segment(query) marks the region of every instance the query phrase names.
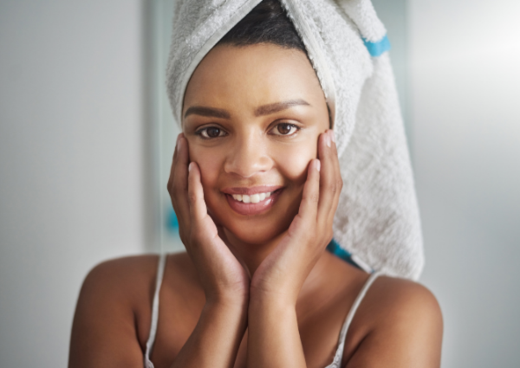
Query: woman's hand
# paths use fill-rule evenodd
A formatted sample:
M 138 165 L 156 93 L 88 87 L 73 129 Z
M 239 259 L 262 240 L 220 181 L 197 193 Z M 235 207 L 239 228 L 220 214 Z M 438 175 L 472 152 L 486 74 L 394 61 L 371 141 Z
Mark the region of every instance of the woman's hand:
M 168 187 L 174 209 L 179 221 L 179 230 L 181 239 L 198 272 L 206 297 L 207 303 L 229 303 L 246 305 L 249 294 L 249 276 L 244 268 L 219 236 L 219 230 L 207 212 L 201 180 L 200 170 L 195 162 L 189 162 L 188 143 L 184 135 L 180 134 L 177 140 L 177 145 L 174 155 Z
M 254 273 L 251 284 L 248 318 L 248 368 L 267 367 L 306 367 L 306 362 L 301 340 L 296 312 L 296 302 L 302 285 L 332 237 L 332 225 L 342 185 L 336 149 L 332 131 L 321 134 L 318 140 L 318 158 L 311 161 L 308 168 L 308 173 L 299 210 L 285 235 L 275 249 L 267 256 Z
M 294 306 L 303 283 L 332 238 L 332 231 L 333 220 L 342 186 L 342 182 L 333 131 L 329 130 L 319 136 L 318 143 L 318 158 L 311 161 L 308 168 L 308 175 L 303 191 L 302 199 L 299 210 L 287 232 L 278 245 L 264 260 L 254 273 L 251 284 L 251 300 L 266 299 L 287 305 Z
M 237 352 L 247 326 L 247 312 L 249 289 L 249 277 L 245 270 L 219 236 L 217 227 L 207 212 L 199 168 L 195 162 L 189 163 L 188 143 L 183 134 L 179 134 L 177 141 L 177 145 L 174 155 L 168 187 L 174 209 L 178 217 L 181 238 L 192 261 L 196 268 L 206 296 L 206 302 L 196 327 L 174 361 L 173 368 L 202 367 L 224 368 L 232 367 L 236 359 Z

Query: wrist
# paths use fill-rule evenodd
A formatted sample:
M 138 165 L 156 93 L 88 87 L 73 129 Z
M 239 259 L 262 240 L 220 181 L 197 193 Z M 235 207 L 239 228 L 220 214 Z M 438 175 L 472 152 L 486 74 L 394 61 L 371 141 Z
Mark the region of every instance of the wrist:
M 291 310 L 295 310 L 296 304 L 296 298 L 293 297 L 285 293 L 256 292 L 255 292 L 252 292 L 250 297 L 249 304 L 249 309 L 271 309 L 279 311 Z
M 295 319 L 296 319 L 296 309 L 295 304 L 279 298 L 265 298 L 250 299 L 248 310 L 248 323 L 251 328 L 259 321 L 269 324 L 270 323 L 284 324 Z
M 222 308 L 235 311 L 240 310 L 246 310 L 248 307 L 249 295 L 235 294 L 211 293 L 206 295 L 206 300 L 205 307 L 212 309 L 222 309 Z

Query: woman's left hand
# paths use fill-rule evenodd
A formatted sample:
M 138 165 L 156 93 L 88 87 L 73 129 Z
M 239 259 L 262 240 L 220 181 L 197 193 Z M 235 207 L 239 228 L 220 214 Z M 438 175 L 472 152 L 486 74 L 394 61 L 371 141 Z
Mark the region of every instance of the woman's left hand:
M 288 305 L 295 305 L 300 290 L 305 280 L 332 238 L 333 234 L 332 226 L 342 186 L 342 182 L 333 131 L 329 130 L 319 136 L 318 143 L 318 159 L 313 159 L 308 166 L 308 174 L 304 187 L 299 211 L 292 222 L 287 232 L 278 245 L 266 258 L 256 270 L 251 281 L 250 293 L 251 301 L 260 299 L 274 301 Z

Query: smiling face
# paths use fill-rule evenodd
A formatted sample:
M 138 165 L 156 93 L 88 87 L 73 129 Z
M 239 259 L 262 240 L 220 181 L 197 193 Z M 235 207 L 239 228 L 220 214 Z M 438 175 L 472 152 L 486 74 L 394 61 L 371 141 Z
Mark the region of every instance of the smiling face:
M 242 47 L 220 45 L 211 50 L 197 67 L 187 87 L 183 109 L 183 130 L 189 144 L 190 160 L 196 162 L 200 167 L 205 198 L 208 209 L 215 222 L 225 228 L 229 236 L 239 241 L 251 244 L 262 244 L 273 240 L 287 229 L 298 210 L 310 160 L 317 157 L 317 140 L 319 135 L 329 128 L 329 116 L 324 96 L 316 75 L 306 55 L 301 51 L 264 43 Z

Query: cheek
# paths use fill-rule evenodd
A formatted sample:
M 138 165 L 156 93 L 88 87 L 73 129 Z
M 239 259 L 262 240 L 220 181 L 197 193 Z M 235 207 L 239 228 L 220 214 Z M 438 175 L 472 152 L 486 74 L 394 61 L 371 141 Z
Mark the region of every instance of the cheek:
M 205 194 L 206 194 L 208 189 L 215 185 L 218 179 L 220 167 L 222 166 L 223 156 L 219 154 L 218 150 L 211 150 L 211 152 L 207 152 L 207 150 L 201 147 L 195 147 L 190 147 L 189 151 L 190 157 L 190 161 L 196 162 L 199 167 L 201 174 L 201 179 Z
M 280 170 L 286 178 L 297 186 L 301 185 L 305 182 L 307 174 L 307 169 L 310 161 L 317 157 L 317 150 L 316 143 L 312 142 L 303 142 L 296 144 L 289 145 L 277 150 L 275 160 Z

